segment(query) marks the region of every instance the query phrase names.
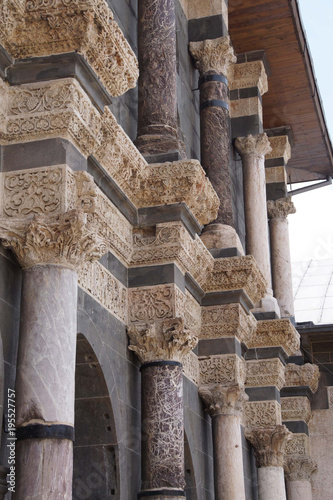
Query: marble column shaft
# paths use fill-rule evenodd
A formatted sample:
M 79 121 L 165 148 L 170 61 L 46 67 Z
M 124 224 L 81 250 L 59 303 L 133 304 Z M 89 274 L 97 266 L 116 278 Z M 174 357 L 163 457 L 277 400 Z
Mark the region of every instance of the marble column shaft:
M 184 147 L 178 138 L 177 101 L 176 37 L 175 0 L 139 0 L 138 7 L 138 55 L 140 72 L 139 83 L 139 104 L 138 133 L 136 144 L 142 155 L 154 155 L 162 153 L 166 153 L 177 150 L 182 158 L 186 158 Z
M 286 491 L 284 477 L 284 472 L 283 467 L 264 467 L 258 469 L 258 488 L 259 500 L 286 500 Z
M 304 480 L 290 481 L 286 480 L 287 498 L 289 500 L 312 500 L 313 496 L 312 495 L 312 487 L 310 482 Z

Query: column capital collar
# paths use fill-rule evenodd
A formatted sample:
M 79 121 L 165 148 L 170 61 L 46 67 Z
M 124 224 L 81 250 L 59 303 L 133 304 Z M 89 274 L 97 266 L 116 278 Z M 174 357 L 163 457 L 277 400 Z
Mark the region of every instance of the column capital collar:
M 232 47 L 230 44 L 230 36 L 223 36 L 223 37 L 196 42 L 190 42 L 190 51 L 196 62 L 196 66 L 202 76 L 208 73 L 212 73 L 214 72 L 228 77 L 231 67 L 237 60 Z

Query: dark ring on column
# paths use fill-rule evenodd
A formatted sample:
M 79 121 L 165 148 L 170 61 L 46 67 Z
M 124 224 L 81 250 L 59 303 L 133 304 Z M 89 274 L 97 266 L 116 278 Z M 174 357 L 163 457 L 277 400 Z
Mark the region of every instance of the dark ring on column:
M 229 106 L 227 102 L 220 100 L 209 100 L 200 104 L 200 111 L 208 107 L 221 107 L 227 110 L 229 110 Z
M 34 424 L 29 426 L 19 427 L 16 430 L 16 436 L 17 440 L 36 439 L 64 439 L 74 441 L 75 434 L 74 433 L 74 427 L 66 425 L 50 425 Z
M 221 82 L 225 84 L 226 85 L 228 85 L 228 81 L 226 77 L 222 75 L 216 74 L 210 74 L 212 75 L 207 75 L 200 78 L 199 81 L 199 86 L 207 82 L 213 82 L 211 81 Z
M 182 367 L 182 363 L 175 361 L 158 361 L 154 362 L 151 362 L 145 363 L 140 367 L 140 371 L 148 367 L 153 367 L 153 366 L 157 367 L 162 366 L 178 366 Z
M 144 492 L 145 491 L 143 491 L 138 494 L 138 498 L 154 496 L 162 496 L 171 497 L 178 496 L 185 497 L 185 493 L 184 490 L 178 490 L 162 489 L 160 490 L 152 490 Z

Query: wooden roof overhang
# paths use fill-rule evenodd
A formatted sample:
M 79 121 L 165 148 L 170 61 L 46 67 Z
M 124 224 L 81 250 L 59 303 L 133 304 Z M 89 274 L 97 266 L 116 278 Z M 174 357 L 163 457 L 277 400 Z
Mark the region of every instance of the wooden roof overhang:
M 289 125 L 292 129 L 294 140 L 291 159 L 288 165 L 288 179 L 294 183 L 324 179 L 333 173 L 333 151 L 328 133 L 323 109 L 303 28 L 301 22 L 297 0 L 229 0 L 229 31 L 236 54 L 264 49 L 271 70 L 268 93 L 263 96 L 264 128 L 267 129 Z

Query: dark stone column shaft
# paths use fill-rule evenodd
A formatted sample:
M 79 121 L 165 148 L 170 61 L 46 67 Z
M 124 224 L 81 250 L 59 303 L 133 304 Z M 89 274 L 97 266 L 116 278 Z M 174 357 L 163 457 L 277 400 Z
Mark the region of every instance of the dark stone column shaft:
M 142 490 L 140 497 L 145 499 L 148 492 L 151 499 L 152 490 L 156 490 L 156 498 L 184 498 L 185 477 L 184 464 L 184 432 L 183 409 L 183 382 L 182 367 L 181 363 L 169 364 L 159 362 L 142 365 Z
M 178 151 L 181 157 L 185 158 L 184 146 L 178 138 L 177 103 L 176 37 L 175 0 L 139 0 L 138 55 L 140 71 L 139 84 L 139 114 L 137 146 L 143 155 L 153 155 Z

